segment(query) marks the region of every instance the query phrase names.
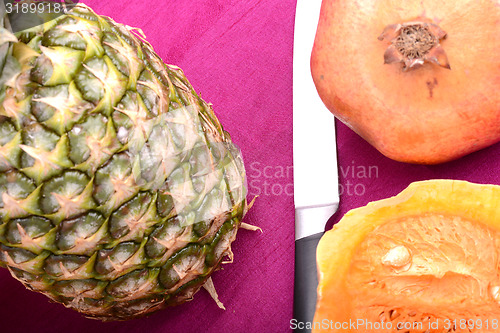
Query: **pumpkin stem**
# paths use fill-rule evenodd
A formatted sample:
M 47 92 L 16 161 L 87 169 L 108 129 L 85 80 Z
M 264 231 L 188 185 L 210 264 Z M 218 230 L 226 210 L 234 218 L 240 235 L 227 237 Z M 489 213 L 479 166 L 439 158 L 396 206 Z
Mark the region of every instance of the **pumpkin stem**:
M 444 50 L 440 44 L 440 40 L 446 37 L 446 33 L 436 24 L 417 20 L 400 24 L 393 24 L 386 26 L 383 32 L 378 38 L 380 40 L 385 40 L 391 43 L 384 54 L 384 63 L 386 64 L 402 62 L 404 71 L 421 66 L 426 62 L 434 63 L 442 67 L 449 69 L 451 68 L 448 59 Z

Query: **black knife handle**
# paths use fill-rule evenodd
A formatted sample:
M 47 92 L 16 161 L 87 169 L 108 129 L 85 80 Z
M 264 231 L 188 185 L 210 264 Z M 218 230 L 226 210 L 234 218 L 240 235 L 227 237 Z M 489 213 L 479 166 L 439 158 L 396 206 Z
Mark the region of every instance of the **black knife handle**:
M 294 307 L 293 311 L 294 315 L 294 332 L 308 333 L 312 330 L 305 328 L 309 322 L 312 324 L 316 306 L 318 279 L 316 259 L 316 250 L 320 239 L 324 233 L 322 232 L 310 236 L 299 239 L 295 241 L 295 274 L 294 297 Z

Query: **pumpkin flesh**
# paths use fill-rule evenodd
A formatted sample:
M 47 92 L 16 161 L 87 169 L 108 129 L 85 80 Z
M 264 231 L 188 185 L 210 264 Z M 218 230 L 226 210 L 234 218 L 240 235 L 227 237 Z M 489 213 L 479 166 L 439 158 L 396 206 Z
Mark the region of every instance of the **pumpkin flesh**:
M 319 323 L 326 319 L 330 324 L 325 331 L 338 332 L 397 332 L 406 323 L 412 323 L 407 332 L 448 332 L 454 322 L 470 322 L 469 326 L 456 327 L 449 332 L 500 332 L 500 210 L 496 203 L 500 198 L 500 186 L 470 184 L 466 182 L 439 180 L 415 183 L 396 197 L 372 203 L 365 207 L 351 211 L 330 231 L 321 239 L 317 252 L 320 283 L 318 289 L 318 302 L 314 322 Z M 367 325 L 357 328 L 335 329 L 335 324 L 361 320 Z M 392 323 L 382 327 L 372 325 L 380 322 Z

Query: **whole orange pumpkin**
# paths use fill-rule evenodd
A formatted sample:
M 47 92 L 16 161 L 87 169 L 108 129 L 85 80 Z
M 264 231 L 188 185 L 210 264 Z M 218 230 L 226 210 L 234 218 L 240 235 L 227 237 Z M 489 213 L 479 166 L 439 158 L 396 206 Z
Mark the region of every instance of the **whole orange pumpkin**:
M 311 61 L 312 75 L 320 96 L 331 112 L 385 155 L 397 161 L 425 164 L 435 164 L 455 159 L 500 141 L 500 0 L 323 0 Z

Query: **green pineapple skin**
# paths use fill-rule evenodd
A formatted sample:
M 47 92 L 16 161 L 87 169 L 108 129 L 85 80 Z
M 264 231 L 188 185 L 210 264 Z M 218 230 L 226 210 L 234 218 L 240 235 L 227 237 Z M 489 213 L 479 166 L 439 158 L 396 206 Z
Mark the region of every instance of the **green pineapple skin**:
M 164 307 L 189 301 L 220 265 L 224 257 L 232 258 L 231 246 L 247 208 L 245 172 L 240 153 L 213 113 L 212 107 L 201 99 L 178 67 L 164 64 L 144 38 L 141 31 L 116 23 L 112 19 L 98 15 L 85 5 L 80 4 L 67 14 L 45 24 L 13 35 L 6 28 L 0 28 L 0 264 L 29 289 L 39 292 L 89 317 L 104 320 L 125 320 L 146 315 Z

